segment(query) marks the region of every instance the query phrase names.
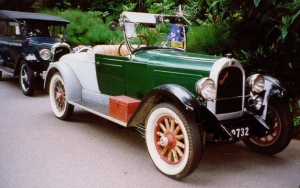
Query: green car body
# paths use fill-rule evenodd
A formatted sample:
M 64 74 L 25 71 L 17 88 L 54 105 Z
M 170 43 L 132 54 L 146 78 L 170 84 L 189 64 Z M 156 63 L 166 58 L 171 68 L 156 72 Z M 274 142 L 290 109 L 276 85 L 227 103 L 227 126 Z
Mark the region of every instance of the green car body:
M 141 51 L 135 54 L 135 58 L 129 59 L 126 57 L 112 58 L 100 54 L 96 54 L 96 62 L 97 78 L 101 92 L 111 95 L 126 95 L 134 98 L 141 99 L 152 89 L 163 84 L 176 84 L 181 85 L 188 89 L 191 92 L 195 94 L 195 83 L 203 77 L 208 77 L 213 64 L 219 57 L 214 56 L 202 55 L 197 54 L 171 50 L 150 50 L 146 51 Z

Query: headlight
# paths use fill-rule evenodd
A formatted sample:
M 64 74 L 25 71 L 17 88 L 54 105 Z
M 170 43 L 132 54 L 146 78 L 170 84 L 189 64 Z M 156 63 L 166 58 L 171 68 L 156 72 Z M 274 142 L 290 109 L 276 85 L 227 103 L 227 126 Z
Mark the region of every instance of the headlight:
M 47 49 L 42 49 L 41 51 L 40 49 L 39 55 L 40 53 L 40 57 L 44 60 L 49 60 L 51 56 L 51 52 Z
M 197 81 L 196 86 L 196 92 L 204 98 L 208 100 L 214 100 L 215 98 L 215 84 L 213 80 L 209 78 L 202 78 L 201 80 Z
M 264 89 L 264 77 L 262 75 L 258 74 L 256 74 L 249 76 L 247 79 L 247 85 L 251 91 L 255 93 L 259 93 L 263 91 Z

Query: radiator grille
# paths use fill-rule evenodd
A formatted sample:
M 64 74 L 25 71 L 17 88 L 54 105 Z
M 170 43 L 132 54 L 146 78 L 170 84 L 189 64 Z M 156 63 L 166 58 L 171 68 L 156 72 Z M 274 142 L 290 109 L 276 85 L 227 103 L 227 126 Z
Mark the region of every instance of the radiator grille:
M 234 112 L 241 111 L 243 107 L 243 74 L 241 70 L 237 67 L 227 67 L 222 70 L 219 75 L 218 80 L 217 86 L 216 105 L 216 114 L 221 114 Z

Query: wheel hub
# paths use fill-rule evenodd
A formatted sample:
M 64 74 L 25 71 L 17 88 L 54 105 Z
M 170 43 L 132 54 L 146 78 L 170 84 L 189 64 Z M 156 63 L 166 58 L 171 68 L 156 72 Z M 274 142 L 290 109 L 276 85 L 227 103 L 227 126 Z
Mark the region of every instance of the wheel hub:
M 174 147 L 175 149 L 176 143 L 176 137 L 170 132 L 167 133 L 163 136 L 161 137 L 159 141 L 161 146 L 165 147 L 168 146 L 168 147 L 173 149 Z
M 61 89 L 59 89 L 56 94 L 56 98 L 59 102 L 63 102 L 64 100 L 64 91 Z
M 164 147 L 168 145 L 168 141 L 167 137 L 164 136 L 160 138 L 160 145 Z

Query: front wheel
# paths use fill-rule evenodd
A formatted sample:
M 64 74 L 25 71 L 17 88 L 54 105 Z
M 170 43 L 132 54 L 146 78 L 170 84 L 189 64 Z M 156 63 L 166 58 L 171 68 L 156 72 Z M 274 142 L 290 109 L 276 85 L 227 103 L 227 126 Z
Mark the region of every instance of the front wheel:
M 199 130 L 193 120 L 192 120 L 175 105 L 172 103 L 161 103 L 154 107 L 151 111 L 146 124 L 146 135 L 145 133 L 147 147 L 152 160 L 160 172 L 174 179 L 180 179 L 185 177 L 192 173 L 199 165 L 202 153 L 202 144 Z
M 23 94 L 27 96 L 32 96 L 34 92 L 35 82 L 35 76 L 33 70 L 28 66 L 24 60 L 23 59 L 20 63 L 20 83 Z
M 271 98 L 268 104 L 266 122 L 270 125 L 273 130 L 271 134 L 265 134 L 257 136 L 254 136 L 244 141 L 245 145 L 251 150 L 258 153 L 265 155 L 273 155 L 280 152 L 286 148 L 290 142 L 292 138 L 293 132 L 293 125 L 292 116 L 289 111 L 288 104 L 283 101 L 282 99 L 278 98 Z
M 64 82 L 62 77 L 60 73 L 55 73 L 51 79 L 50 83 L 49 94 L 50 101 L 52 109 L 56 117 L 60 119 L 65 120 L 69 119 L 72 115 L 74 110 L 74 106 L 68 103 L 66 99 L 66 91 Z

